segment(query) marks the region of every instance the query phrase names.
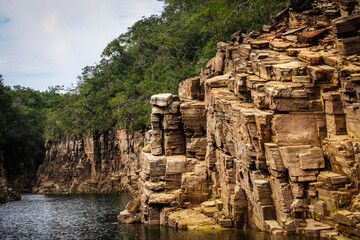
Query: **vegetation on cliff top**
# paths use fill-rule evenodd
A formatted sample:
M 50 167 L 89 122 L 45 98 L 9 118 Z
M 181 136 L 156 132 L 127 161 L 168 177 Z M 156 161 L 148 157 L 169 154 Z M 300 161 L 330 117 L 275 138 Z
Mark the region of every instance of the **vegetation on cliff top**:
M 263 0 L 253 0 L 246 2 L 242 0 L 162 0 L 164 4 L 164 11 L 159 15 L 155 15 L 139 20 L 123 34 L 109 43 L 102 53 L 100 62 L 93 66 L 84 67 L 82 73 L 78 78 L 78 83 L 76 87 L 65 91 L 60 87 L 54 87 L 43 93 L 19 87 L 12 90 L 7 88 L 7 93 L 17 95 L 20 112 L 35 120 L 30 124 L 37 124 L 27 134 L 34 132 L 41 133 L 46 139 L 75 135 L 85 135 L 99 133 L 113 127 L 134 130 L 145 128 L 148 122 L 150 111 L 149 99 L 151 95 L 162 92 L 176 93 L 179 82 L 189 77 L 198 75 L 200 70 L 215 53 L 217 41 L 227 41 L 231 34 L 241 29 L 249 31 L 260 27 L 265 23 L 269 22 L 271 14 L 275 13 L 285 6 L 288 2 L 280 0 L 267 1 Z M 37 109 L 37 114 L 29 111 L 25 92 L 31 93 L 37 106 L 30 106 L 31 110 Z M 14 118 L 27 119 L 20 115 Z M 13 106 L 17 101 L 13 99 Z
M 165 6 L 163 12 L 158 16 L 154 15 L 147 18 L 143 18 L 130 27 L 127 32 L 110 42 L 103 51 L 101 61 L 94 66 L 85 67 L 79 79 L 77 87 L 60 96 L 53 101 L 47 116 L 45 132 L 46 138 L 60 137 L 66 135 L 88 134 L 101 132 L 112 127 L 134 130 L 143 128 L 147 125 L 150 111 L 149 100 L 151 95 L 162 92 L 176 93 L 179 82 L 189 77 L 198 75 L 200 70 L 215 53 L 217 42 L 229 39 L 230 35 L 240 29 L 249 31 L 259 27 L 270 20 L 270 15 L 286 5 L 286 1 L 276 0 L 271 1 L 261 0 L 252 0 L 244 7 L 239 9 L 235 8 L 244 0 L 163 0 Z

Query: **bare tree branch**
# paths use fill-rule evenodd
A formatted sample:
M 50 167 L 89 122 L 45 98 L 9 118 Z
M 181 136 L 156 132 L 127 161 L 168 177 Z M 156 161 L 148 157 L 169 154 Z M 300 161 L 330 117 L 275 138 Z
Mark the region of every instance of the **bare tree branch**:
M 240 4 L 235 7 L 231 13 L 223 22 L 224 26 L 226 22 L 231 16 L 239 11 L 239 9 L 246 7 L 247 7 L 250 2 L 250 0 L 247 0 L 247 2 L 243 3 Z

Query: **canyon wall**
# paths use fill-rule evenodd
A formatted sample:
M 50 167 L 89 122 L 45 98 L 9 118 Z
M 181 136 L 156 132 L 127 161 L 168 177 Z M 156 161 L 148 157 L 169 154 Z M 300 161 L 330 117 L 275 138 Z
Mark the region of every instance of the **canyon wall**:
M 151 99 L 152 107 L 150 139 L 140 155 L 141 168 L 140 177 L 133 185 L 138 184 L 138 192 L 119 216 L 119 221 L 129 223 L 139 221 L 149 224 L 158 224 L 185 229 L 237 227 L 258 229 L 276 234 L 301 233 L 306 235 L 333 238 L 341 233 L 354 239 L 360 239 L 360 198 L 359 191 L 360 157 L 360 19 L 358 1 L 317 1 L 315 5 L 308 1 L 293 1 L 289 7 L 275 16 L 273 25 L 245 34 L 241 31 L 233 34 L 230 41 L 218 43 L 218 51 L 198 77 L 188 79 L 179 85 L 179 95 L 165 94 L 154 95 Z
M 28 145 L 24 145 L 18 141 L 14 141 L 14 142 L 6 144 L 4 146 L 0 152 L 1 158 L 0 162 L 1 176 L 6 182 L 7 188 L 10 188 L 13 193 L 17 192 L 17 199 L 19 199 L 19 194 L 22 193 L 31 192 L 36 182 L 36 173 L 39 166 L 44 159 L 45 148 L 42 155 L 39 151 L 41 151 L 41 148 L 33 148 L 29 146 L 35 143 L 32 143 Z M 7 141 L 13 141 L 8 139 L 7 139 Z
M 47 141 L 45 145 L 46 149 L 46 156 L 44 162 L 39 168 L 37 174 L 37 183 L 33 190 L 36 193 L 52 194 L 57 193 L 61 194 L 76 193 L 116 193 L 127 190 L 128 191 L 135 191 L 129 183 L 133 178 L 137 178 L 137 173 L 140 169 L 139 158 L 139 153 L 143 146 L 144 136 L 143 132 L 137 132 L 130 134 L 123 130 L 116 130 L 101 134 L 87 137 L 69 138 L 64 138 L 59 140 Z
M 110 193 L 128 190 L 133 193 L 134 198 L 118 216 L 119 221 L 128 223 L 141 221 L 146 224 L 170 226 L 181 229 L 252 228 L 277 234 L 301 233 L 310 236 L 319 236 L 331 239 L 341 234 L 354 239 L 360 239 L 360 197 L 359 193 L 360 153 L 360 19 L 359 2 L 354 0 L 340 1 L 321 1 L 291 0 L 290 8 L 285 9 L 274 17 L 273 24 L 247 34 L 242 31 L 233 34 L 228 42 L 218 43 L 216 56 L 211 59 L 198 77 L 190 78 L 179 84 L 179 95 L 161 94 L 152 97 L 151 130 L 146 134 L 138 132 L 130 136 L 124 131 L 113 131 L 90 137 L 69 138 L 46 142 L 46 159 L 37 172 L 36 193 Z
M 16 200 L 20 200 L 20 194 L 12 188 L 9 184 L 7 180 L 6 172 L 3 166 L 4 160 L 3 152 L 1 150 L 0 152 L 0 204 L 11 201 Z
M 3 165 L 6 173 L 7 182 L 11 185 L 13 189 L 20 193 L 25 193 L 31 192 L 36 183 L 36 174 L 37 170 L 43 159 L 35 159 L 31 156 L 27 156 L 27 154 L 21 154 L 20 152 L 19 156 L 8 156 L 4 155 L 5 160 Z

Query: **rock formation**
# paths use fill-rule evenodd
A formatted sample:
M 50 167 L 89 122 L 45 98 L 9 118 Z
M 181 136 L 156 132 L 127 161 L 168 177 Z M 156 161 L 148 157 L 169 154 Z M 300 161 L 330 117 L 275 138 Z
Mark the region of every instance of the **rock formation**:
M 10 186 L 15 191 L 21 193 L 31 192 L 36 182 L 36 173 L 39 166 L 42 163 L 44 154 L 32 154 L 33 152 L 42 151 L 39 149 L 35 150 L 31 148 L 28 148 L 17 142 L 13 142 L 12 145 L 17 147 L 13 148 L 10 146 L 5 146 L 2 150 L 2 167 L 4 168 L 5 172 L 4 172 L 8 186 Z
M 37 174 L 37 183 L 33 190 L 36 193 L 59 193 L 63 194 L 74 193 L 117 193 L 124 190 L 135 191 L 133 187 L 137 188 L 137 186 L 130 186 L 129 181 L 135 182 L 136 175 L 136 171 L 140 170 L 139 160 L 139 153 L 143 146 L 144 137 L 141 132 L 137 132 L 130 134 L 118 130 L 83 138 L 82 137 L 74 138 L 66 138 L 58 140 L 49 141 L 45 144 L 46 150 L 46 156 L 44 162 L 39 168 Z
M 277 234 L 299 233 L 311 236 L 333 238 L 340 233 L 354 239 L 360 239 L 360 197 L 359 193 L 360 155 L 360 18 L 358 1 L 317 1 L 316 5 L 308 1 L 291 0 L 291 6 L 275 16 L 273 25 L 246 35 L 241 31 L 234 34 L 229 42 L 219 42 L 216 56 L 211 59 L 198 77 L 188 79 L 179 84 L 179 95 L 163 94 L 156 95 L 151 98 L 152 107 L 150 139 L 140 155 L 141 170 L 139 179 L 130 184 L 138 184 L 138 192 L 118 218 L 122 222 L 129 223 L 139 221 L 148 224 L 159 224 L 183 229 L 232 227 L 245 228 L 249 227 Z
M 0 204 L 7 202 L 21 199 L 20 194 L 11 187 L 8 182 L 6 176 L 5 170 L 3 167 L 4 159 L 3 154 L 0 150 Z

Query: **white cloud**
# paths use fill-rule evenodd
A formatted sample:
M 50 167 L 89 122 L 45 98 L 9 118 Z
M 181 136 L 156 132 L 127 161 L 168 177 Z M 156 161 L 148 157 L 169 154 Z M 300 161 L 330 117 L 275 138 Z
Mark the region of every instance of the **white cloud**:
M 162 9 L 163 4 L 155 0 L 135 0 L 131 1 L 117 0 L 36 0 L 1 0 L 0 9 L 0 73 L 4 75 L 6 85 L 21 85 L 41 90 L 46 90 L 48 86 L 59 85 L 70 86 L 71 83 L 76 83 L 76 76 L 81 74 L 81 69 L 88 65 L 92 65 L 100 60 L 100 55 L 107 43 L 126 31 L 129 27 L 143 16 L 149 16 L 153 14 L 159 14 Z

